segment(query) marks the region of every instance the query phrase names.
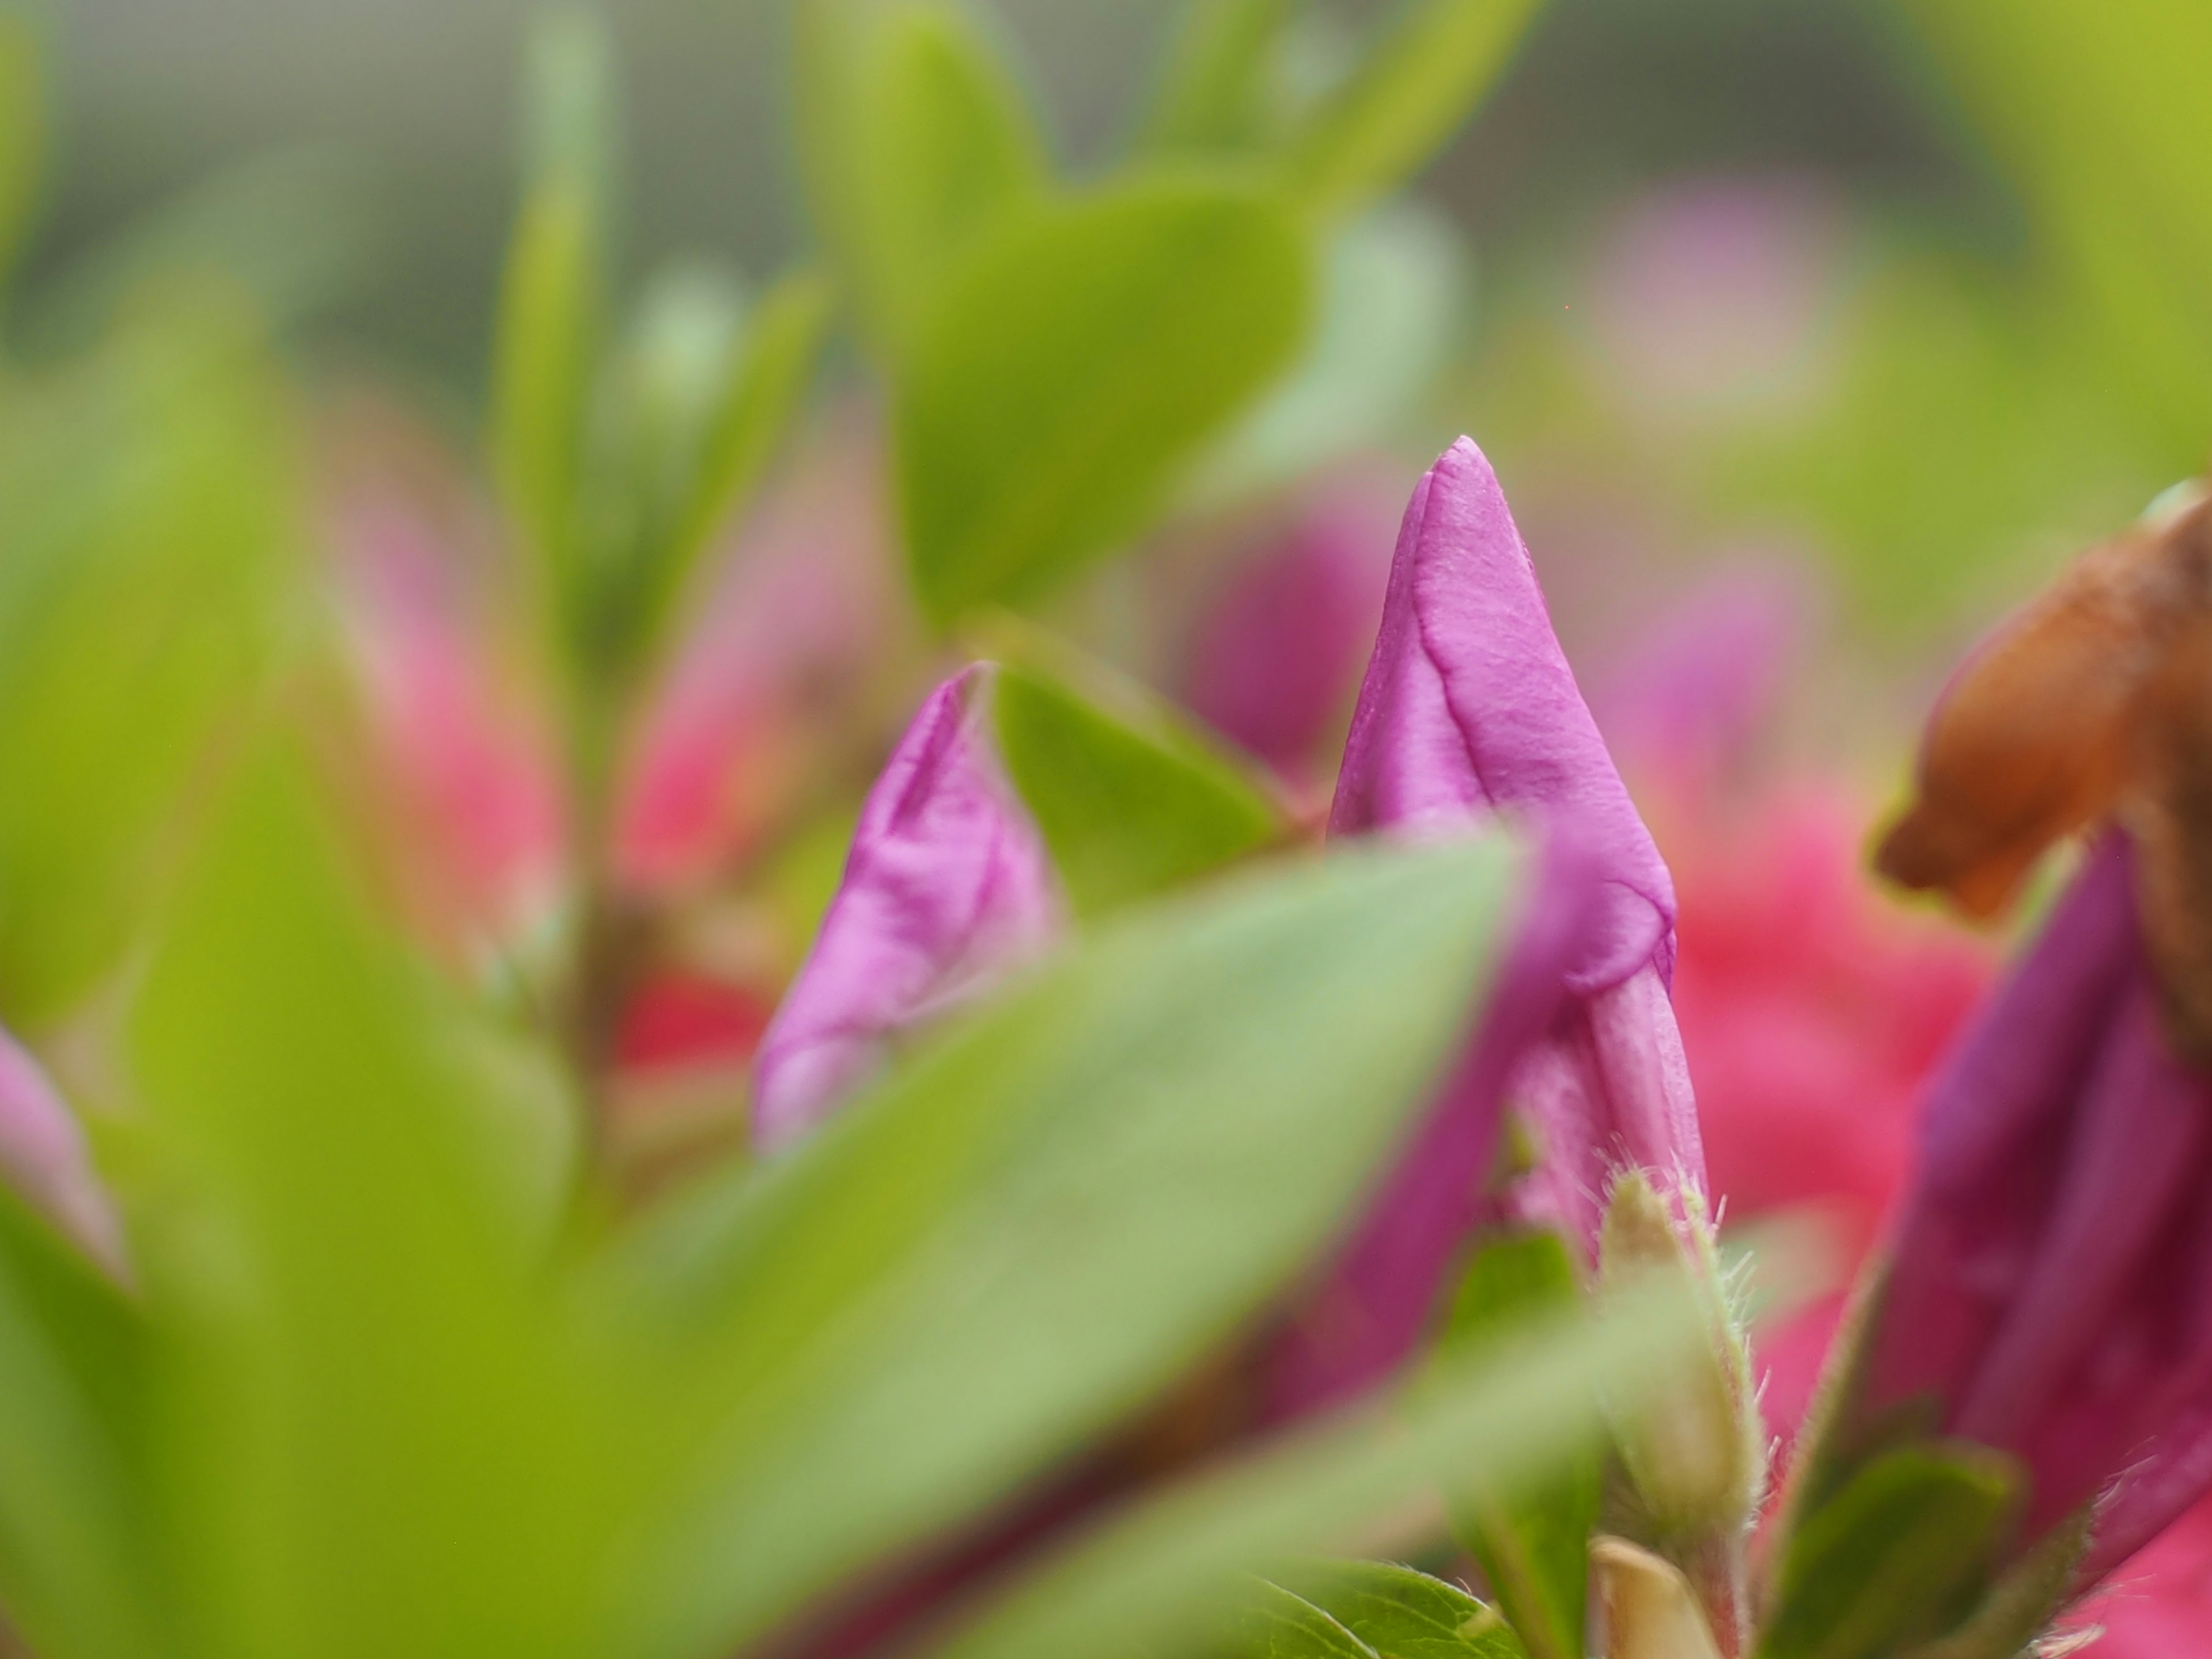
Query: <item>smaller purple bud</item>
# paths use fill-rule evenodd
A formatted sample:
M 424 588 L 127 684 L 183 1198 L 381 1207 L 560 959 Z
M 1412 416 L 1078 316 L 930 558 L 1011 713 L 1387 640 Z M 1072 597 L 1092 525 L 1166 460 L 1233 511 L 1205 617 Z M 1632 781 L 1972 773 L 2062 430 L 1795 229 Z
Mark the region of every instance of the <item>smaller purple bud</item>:
M 988 727 L 991 665 L 974 665 L 945 683 L 927 700 L 866 799 L 842 882 L 813 948 L 763 1037 L 755 1073 L 754 1121 L 757 1146 L 769 1151 L 798 1138 L 876 1072 L 901 1034 L 985 989 L 1012 965 L 1048 946 L 1061 933 L 1063 908 L 1044 845 L 1002 775 Z

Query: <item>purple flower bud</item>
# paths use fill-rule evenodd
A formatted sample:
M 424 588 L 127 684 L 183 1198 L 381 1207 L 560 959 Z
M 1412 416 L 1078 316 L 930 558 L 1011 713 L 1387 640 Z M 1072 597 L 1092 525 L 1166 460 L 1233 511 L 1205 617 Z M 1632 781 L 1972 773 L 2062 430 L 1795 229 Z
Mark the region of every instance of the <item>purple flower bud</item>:
M 1557 641 L 1533 567 L 1489 463 L 1462 437 L 1418 486 L 1401 525 L 1378 639 L 1358 704 L 1330 823 L 1332 836 L 1382 829 L 1429 833 L 1469 828 L 1508 812 L 1543 830 L 1547 854 L 1514 947 L 1461 1062 L 1395 1172 L 1267 1367 L 1269 1414 L 1280 1419 L 1351 1395 L 1400 1364 L 1417 1345 L 1472 1231 L 1498 1208 L 1484 1202 L 1506 1103 L 1521 1106 L 1544 1144 L 1539 1167 L 1505 1201 L 1515 1218 L 1557 1224 L 1595 1262 L 1607 1191 L 1620 1170 L 1643 1168 L 1663 1191 L 1703 1190 L 1704 1164 L 1687 1072 L 1668 997 L 1674 908 L 1671 879 L 1613 763 Z
M 2030 1543 L 2090 1502 L 2100 1505 L 2077 1583 L 2084 1588 L 2134 1553 L 2212 1486 L 2212 1080 L 2177 1060 L 2160 1026 L 2158 994 L 2138 926 L 2130 842 L 2113 831 L 2095 849 L 2027 955 L 1934 1084 L 1924 1110 L 1917 1170 L 1890 1249 L 1890 1265 L 1863 1341 L 1863 1380 L 1849 1407 L 1844 1438 L 1896 1416 L 2019 1456 L 2033 1480 L 2022 1540 Z
M 118 1279 L 129 1277 L 121 1225 L 108 1194 L 92 1165 L 81 1127 L 33 1059 L 4 1031 L 0 1031 L 0 1176 Z
M 973 995 L 1059 934 L 1063 910 L 1042 842 L 1001 775 L 986 727 L 991 666 L 975 664 L 945 683 L 926 702 L 866 799 L 842 879 L 813 948 L 763 1037 L 755 1073 L 754 1122 L 757 1144 L 768 1150 L 801 1134 L 877 1069 L 899 1034 Z
M 1674 897 L 1670 877 L 1618 773 L 1557 641 L 1532 563 L 1488 461 L 1465 437 L 1449 449 L 1417 488 L 1401 529 L 1380 635 L 1354 720 L 1331 823 L 1331 833 L 1478 822 L 1502 811 L 1521 812 L 1582 847 L 1601 896 L 1589 937 L 1564 975 L 1574 1001 L 1526 1053 L 1505 1087 L 1543 1140 L 1543 1164 L 1522 1196 L 1532 1215 L 1559 1224 L 1594 1257 L 1606 1186 L 1620 1168 L 1642 1167 L 1664 1187 L 1704 1190 L 1704 1160 L 1686 1064 L 1668 993 L 1674 958 Z

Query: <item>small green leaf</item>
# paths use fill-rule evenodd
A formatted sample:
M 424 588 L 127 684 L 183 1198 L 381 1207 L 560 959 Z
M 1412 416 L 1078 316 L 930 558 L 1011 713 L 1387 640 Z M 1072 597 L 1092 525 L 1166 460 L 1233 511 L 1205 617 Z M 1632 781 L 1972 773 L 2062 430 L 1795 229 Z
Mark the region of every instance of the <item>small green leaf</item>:
M 1282 39 L 1292 9 L 1291 0 L 1200 0 L 1185 9 L 1139 138 L 1140 148 L 1158 155 L 1237 151 L 1261 142 L 1268 134 L 1282 89 L 1276 84 Z
M 1394 190 L 1450 136 L 1497 78 L 1542 0 L 1404 0 L 1398 15 L 1342 84 L 1324 99 L 1289 143 L 1288 165 L 1295 185 L 1324 211 L 1354 210 Z
M 1559 1461 L 1539 1486 L 1473 1496 L 1453 1493 L 1455 1528 L 1480 1564 L 1502 1608 L 1531 1654 L 1541 1659 L 1580 1659 L 1583 1648 L 1590 1535 L 1596 1524 L 1602 1497 L 1602 1461 L 1595 1447 Z M 1443 1340 L 1448 1352 L 1462 1353 L 1511 1352 L 1535 1322 L 1565 1316 L 1582 1302 L 1577 1271 L 1565 1243 L 1551 1231 L 1534 1231 L 1488 1241 L 1476 1253 L 1460 1284 Z
M 1500 1613 L 1457 1586 L 1401 1565 L 1373 1562 L 1347 1562 L 1291 1578 L 1300 1593 L 1386 1659 L 1524 1659 L 1526 1650 Z
M 732 519 L 746 504 L 805 401 L 831 316 L 831 296 L 826 282 L 813 271 L 799 270 L 785 275 L 753 307 L 736 361 L 705 436 L 689 502 L 678 520 L 674 561 L 665 586 L 672 592 L 681 584 L 692 561 L 717 527 Z
M 604 33 L 586 13 L 549 18 L 533 39 L 525 93 L 526 185 L 508 253 L 499 307 L 492 376 L 491 449 L 510 514 L 542 569 L 549 599 L 567 625 L 573 625 L 577 567 L 581 557 L 576 520 L 585 429 L 605 326 L 605 264 L 611 165 L 611 71 Z
M 1254 1585 L 1237 1621 L 1233 1648 L 1239 1659 L 1379 1659 L 1375 1650 L 1320 1607 L 1278 1586 L 1261 1580 Z
M 994 716 L 1008 775 L 1038 824 L 1079 916 L 1091 918 L 1208 873 L 1283 838 L 1288 827 L 1283 812 L 1235 764 L 1164 708 L 1142 705 L 1118 715 L 1040 667 L 1011 666 L 1000 671 L 994 695 Z
M 914 580 L 927 610 L 943 624 L 988 603 L 1030 599 L 1141 532 L 1192 454 L 1290 361 L 1305 331 L 1312 256 L 1297 217 L 1280 194 L 1257 185 L 1189 174 L 1134 174 L 1104 190 L 1024 212 L 961 264 L 925 319 L 896 398 L 898 481 Z
M 5 277 L 17 254 L 38 194 L 45 161 L 46 111 L 41 75 L 43 67 L 38 40 L 27 19 L 15 13 L 0 14 L 0 277 Z
M 1983 1448 L 1960 1443 L 1902 1449 L 1869 1461 L 1838 1493 L 1808 1516 L 1790 1541 L 1779 1578 L 1775 1608 L 1758 1649 L 1759 1659 L 1876 1659 L 1947 1631 L 1968 1613 L 1984 1589 L 2013 1515 L 2022 1478 L 2014 1461 Z
M 895 351 L 905 343 L 955 256 L 1016 208 L 1041 196 L 1050 179 L 1043 144 L 1018 83 L 968 10 L 943 0 L 906 0 L 883 8 L 868 33 L 857 81 L 856 188 L 860 217 L 854 258 L 855 286 L 878 340 Z
M 643 1589 L 639 1616 L 660 1626 L 647 1651 L 726 1651 L 872 1559 L 957 1523 L 1145 1405 L 1229 1339 L 1339 1233 L 1430 1087 L 1498 945 L 1494 931 L 1522 860 L 1506 842 L 1490 840 L 1415 849 L 1365 848 L 1127 917 L 989 1010 L 944 1035 L 788 1155 L 700 1194 L 639 1238 L 608 1287 L 610 1305 L 631 1320 L 659 1308 L 679 1358 L 658 1421 L 714 1437 L 708 1456 L 688 1437 L 672 1442 L 670 1477 L 693 1496 L 663 1540 L 675 1577 Z

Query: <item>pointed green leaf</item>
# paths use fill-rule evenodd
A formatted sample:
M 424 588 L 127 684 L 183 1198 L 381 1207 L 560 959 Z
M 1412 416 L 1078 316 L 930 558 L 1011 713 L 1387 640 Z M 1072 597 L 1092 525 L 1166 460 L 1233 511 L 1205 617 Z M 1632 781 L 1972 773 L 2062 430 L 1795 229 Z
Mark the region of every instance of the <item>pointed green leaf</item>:
M 994 690 L 994 718 L 1008 775 L 1038 824 L 1078 915 L 1087 919 L 1182 884 L 1282 840 L 1289 828 L 1283 812 L 1238 767 L 1163 707 L 1139 705 L 1112 712 L 1041 666 L 1002 668 Z
M 604 30 L 589 13 L 569 13 L 548 18 L 532 40 L 524 99 L 526 182 L 507 261 L 496 324 L 491 392 L 491 452 L 507 508 L 543 573 L 549 599 L 569 626 L 579 560 L 577 509 L 586 422 L 605 325 L 605 270 L 612 149 L 611 69 Z
M 805 402 L 831 316 L 831 297 L 826 281 L 811 270 L 796 270 L 780 279 L 753 307 L 736 361 L 707 431 L 690 501 L 678 520 L 676 559 L 665 586 L 676 592 L 708 538 L 745 506 Z
M 1876 1659 L 1947 1631 L 1969 1612 L 1985 1585 L 2014 1510 L 2023 1477 L 2012 1460 L 1978 1446 L 1948 1444 L 1902 1449 L 1869 1461 L 1837 1493 L 1807 1516 L 1789 1541 L 1776 1592 L 1775 1609 L 1759 1644 L 1759 1659 Z
M 1504 1612 L 1531 1653 L 1546 1659 L 1579 1659 L 1583 1650 L 1589 1540 L 1596 1525 L 1602 1496 L 1602 1461 L 1597 1448 L 1559 1461 L 1540 1486 L 1479 1495 L 1452 1493 L 1456 1531 L 1480 1563 Z M 1581 1301 L 1577 1273 L 1565 1243 L 1548 1231 L 1531 1231 L 1486 1242 L 1471 1261 L 1456 1292 L 1444 1340 L 1448 1352 L 1510 1353 L 1535 1322 L 1559 1316 Z
M 1291 1580 L 1301 1594 L 1386 1659 L 1524 1659 L 1526 1650 L 1500 1613 L 1457 1586 L 1401 1565 L 1375 1562 L 1334 1563 L 1310 1577 L 1300 1574 Z
M 890 359 L 900 356 L 939 279 L 958 252 L 1012 210 L 1040 196 L 1050 180 L 1045 146 L 1007 58 L 965 6 L 944 0 L 810 0 L 801 8 L 801 129 L 814 215 L 876 348 Z
M 961 264 L 924 320 L 896 400 L 898 483 L 914 580 L 925 607 L 942 624 L 988 603 L 1030 599 L 1140 533 L 1193 453 L 1289 362 L 1305 331 L 1311 256 L 1299 223 L 1279 195 L 1258 186 L 1194 175 L 1134 175 L 1107 189 L 1024 213 Z
M 1522 860 L 1509 843 L 1494 839 L 1413 850 L 1366 848 L 1133 915 L 921 1053 L 791 1153 L 678 1209 L 638 1242 L 610 1293 L 617 1308 L 659 1307 L 688 1341 L 679 1374 L 690 1397 L 657 1413 L 672 1425 L 702 1411 L 721 1437 L 713 1458 L 677 1445 L 671 1475 L 692 1485 L 696 1502 L 664 1541 L 680 1572 L 643 1596 L 645 1616 L 670 1620 L 647 1652 L 703 1651 L 737 1644 L 867 1560 L 959 1522 L 1149 1401 L 1246 1322 L 1339 1231 L 1430 1087 L 1499 945 L 1495 929 Z
M 1282 90 L 1276 83 L 1283 36 L 1292 11 L 1291 0 L 1196 0 L 1183 11 L 1139 138 L 1140 148 L 1158 155 L 1236 151 L 1253 145 L 1267 137 Z
M 1341 85 L 1323 100 L 1290 142 L 1287 161 L 1293 184 L 1324 210 L 1338 212 L 1358 208 L 1394 190 L 1450 137 L 1497 79 L 1542 0 L 1403 0 L 1397 15 Z

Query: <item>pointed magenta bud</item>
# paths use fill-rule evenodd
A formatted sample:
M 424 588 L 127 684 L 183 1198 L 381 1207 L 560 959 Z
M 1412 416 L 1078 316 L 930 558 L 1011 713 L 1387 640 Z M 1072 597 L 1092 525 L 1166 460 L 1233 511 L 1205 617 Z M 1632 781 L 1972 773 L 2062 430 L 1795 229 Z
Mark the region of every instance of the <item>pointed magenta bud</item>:
M 1544 1160 L 1526 1196 L 1540 1218 L 1559 1224 L 1594 1261 L 1607 1184 L 1623 1166 L 1644 1169 L 1662 1188 L 1704 1192 L 1705 1164 L 1686 1067 L 1668 990 L 1674 961 L 1674 895 L 1669 874 L 1619 775 L 1554 634 L 1532 562 L 1490 465 L 1471 440 L 1460 439 L 1418 487 L 1401 527 L 1379 638 L 1357 709 L 1331 821 L 1331 834 L 1469 823 L 1505 811 L 1528 817 L 1582 847 L 1601 896 L 1588 939 L 1564 975 L 1575 1006 L 1525 1056 L 1507 1088 L 1543 1141 Z
M 1490 465 L 1471 441 L 1462 438 L 1417 487 L 1400 532 L 1378 638 L 1358 702 L 1330 823 L 1331 837 L 1379 830 L 1447 834 L 1511 816 L 1542 831 L 1546 853 L 1509 956 L 1463 1056 L 1394 1175 L 1279 1346 L 1267 1370 L 1268 1413 L 1279 1420 L 1349 1396 L 1392 1370 L 1419 1346 L 1471 1234 L 1500 1208 L 1485 1192 L 1495 1170 L 1505 1105 L 1522 1108 L 1543 1145 L 1538 1167 L 1504 1202 L 1513 1217 L 1558 1224 L 1595 1267 L 1607 1192 L 1623 1168 L 1643 1168 L 1662 1192 L 1703 1194 L 1704 1166 L 1687 1073 L 1666 988 L 1673 958 L 1674 894 L 1668 872 L 1626 791 L 1554 635 L 1533 566 Z
M 867 797 L 840 887 L 812 950 L 763 1037 L 755 1072 L 755 1144 L 768 1150 L 793 1140 L 876 1071 L 901 1033 L 978 993 L 1011 966 L 1048 945 L 1060 931 L 1062 911 L 1055 878 L 1042 841 L 1003 776 L 987 728 L 992 668 L 975 664 L 945 683 L 926 702 Z
M 1863 1382 L 1849 1407 L 1844 1437 L 1901 1413 L 1936 1431 L 1983 1443 L 2020 1457 L 2032 1481 L 2022 1541 L 2032 1542 L 2089 1504 L 2097 1506 L 2076 1585 L 2085 1587 L 2119 1565 L 2212 1487 L 2212 1079 L 2178 1060 L 2160 1026 L 2159 995 L 2140 933 L 2128 839 L 2112 831 L 2095 848 L 2032 948 L 1933 1085 L 1923 1114 L 1917 1170 L 1889 1249 L 1890 1267 L 1863 1338 Z
M 120 1223 L 108 1193 L 93 1167 L 82 1129 L 35 1060 L 3 1030 L 0 1030 L 0 1176 L 115 1279 L 128 1279 L 127 1260 Z

